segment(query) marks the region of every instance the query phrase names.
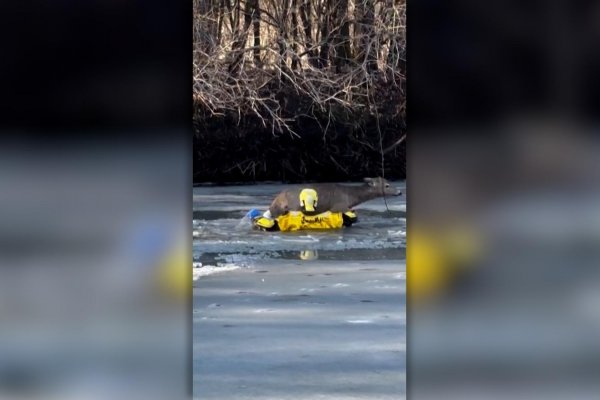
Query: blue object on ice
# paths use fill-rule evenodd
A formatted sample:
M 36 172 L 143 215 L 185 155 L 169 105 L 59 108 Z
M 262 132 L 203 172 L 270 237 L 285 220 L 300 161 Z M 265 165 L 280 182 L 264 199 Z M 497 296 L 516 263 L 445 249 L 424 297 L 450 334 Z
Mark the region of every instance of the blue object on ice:
M 252 209 L 245 215 L 251 220 L 252 220 L 257 217 L 263 214 L 258 210 L 256 209 Z

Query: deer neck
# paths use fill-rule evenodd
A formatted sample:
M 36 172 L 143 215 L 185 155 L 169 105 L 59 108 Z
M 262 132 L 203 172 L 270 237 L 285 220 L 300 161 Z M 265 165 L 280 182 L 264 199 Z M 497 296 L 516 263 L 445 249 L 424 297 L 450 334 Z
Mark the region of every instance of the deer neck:
M 347 194 L 348 195 L 349 203 L 350 208 L 354 207 L 357 205 L 365 202 L 382 196 L 383 195 L 379 192 L 366 185 L 362 185 L 364 186 L 348 188 L 349 190 Z

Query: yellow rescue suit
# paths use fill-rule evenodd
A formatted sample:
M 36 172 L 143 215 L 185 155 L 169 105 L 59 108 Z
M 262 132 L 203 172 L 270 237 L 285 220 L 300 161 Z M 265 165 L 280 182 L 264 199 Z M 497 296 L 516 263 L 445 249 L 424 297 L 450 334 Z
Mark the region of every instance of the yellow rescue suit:
M 306 188 L 301 191 L 299 197 L 299 201 L 303 211 L 290 211 L 280 216 L 274 220 L 263 216 L 258 217 L 253 219 L 254 226 L 260 229 L 270 231 L 324 230 L 331 229 L 338 229 L 344 226 L 350 226 L 358 219 L 353 211 L 348 211 L 344 213 L 339 212 L 335 213 L 328 211 L 318 214 L 314 214 L 318 201 L 318 194 L 314 189 Z
M 262 217 L 256 218 L 253 222 L 255 226 L 261 229 L 269 231 L 287 231 L 310 230 L 317 230 L 338 229 L 347 226 L 351 226 L 357 219 L 356 214 L 351 211 L 343 213 L 339 212 L 335 213 L 328 211 L 314 215 L 308 215 L 301 211 L 292 211 L 278 217 L 274 220 L 269 219 Z
M 291 211 L 277 218 L 277 223 L 281 231 L 292 231 L 312 229 L 340 229 L 343 225 L 343 220 L 342 213 L 333 213 L 328 211 L 320 214 L 309 216 L 300 211 Z

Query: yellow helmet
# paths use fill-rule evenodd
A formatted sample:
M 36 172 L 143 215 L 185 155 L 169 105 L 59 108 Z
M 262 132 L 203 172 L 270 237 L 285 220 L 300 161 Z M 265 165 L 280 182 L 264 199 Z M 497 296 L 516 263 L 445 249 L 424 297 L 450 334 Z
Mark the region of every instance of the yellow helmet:
M 304 211 L 314 212 L 317 206 L 318 198 L 317 192 L 313 189 L 306 188 L 301 191 L 299 196 L 300 204 Z

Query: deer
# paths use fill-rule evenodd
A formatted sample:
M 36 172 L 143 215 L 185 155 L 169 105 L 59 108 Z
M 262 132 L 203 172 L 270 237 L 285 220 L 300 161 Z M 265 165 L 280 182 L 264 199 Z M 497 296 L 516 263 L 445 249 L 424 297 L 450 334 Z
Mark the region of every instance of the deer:
M 318 197 L 316 204 L 315 213 L 322 213 L 327 211 L 336 212 L 346 212 L 351 210 L 357 205 L 376 198 L 387 196 L 397 196 L 402 194 L 398 188 L 391 186 L 389 182 L 383 178 L 378 177 L 376 178 L 363 178 L 364 184 L 359 186 L 353 186 L 331 183 L 309 184 L 298 187 L 285 190 L 279 193 L 274 199 L 269 208 L 269 213 L 272 219 L 291 211 L 302 211 L 299 195 L 302 190 L 307 188 L 316 190 Z

